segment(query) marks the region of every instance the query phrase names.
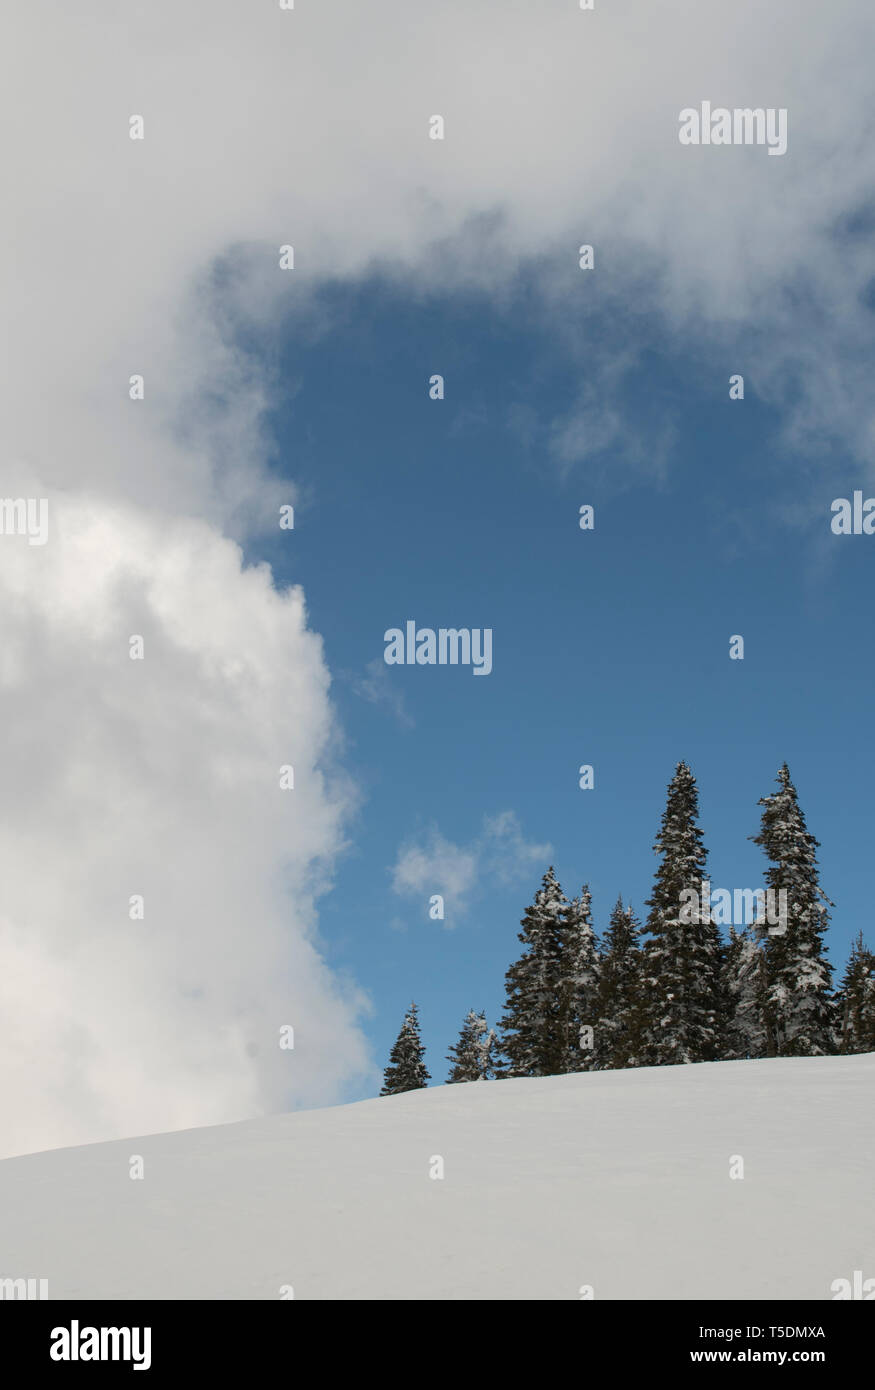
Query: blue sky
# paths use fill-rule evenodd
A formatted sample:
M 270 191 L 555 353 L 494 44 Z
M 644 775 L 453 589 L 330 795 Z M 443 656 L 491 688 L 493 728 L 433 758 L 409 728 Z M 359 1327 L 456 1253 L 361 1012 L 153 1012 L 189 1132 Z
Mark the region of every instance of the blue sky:
M 861 594 L 871 565 L 867 538 L 831 536 L 829 502 L 852 491 L 855 470 L 837 454 L 816 482 L 783 439 L 781 414 L 758 401 L 756 380 L 747 374 L 745 401 L 729 401 L 729 376 L 747 367 L 737 348 L 665 337 L 645 321 L 636 361 L 602 403 L 623 421 L 618 435 L 589 457 L 563 461 L 549 443 L 590 379 L 602 382 L 623 346 L 623 321 L 571 299 L 552 325 L 527 312 L 524 281 L 502 305 L 483 296 L 411 296 L 381 276 L 326 290 L 332 328 L 315 339 L 288 329 L 273 350 L 272 369 L 289 386 L 273 416 L 278 468 L 291 471 L 302 494 L 294 532 L 266 550 L 279 583 L 301 583 L 334 680 L 332 692 L 347 739 L 343 762 L 363 797 L 333 889 L 320 906 L 327 961 L 367 989 L 375 1010 L 366 1027 L 381 1066 L 411 996 L 418 1001 L 433 1079 L 445 1079 L 444 1055 L 468 1006 L 484 1007 L 493 1022 L 502 1008 L 504 971 L 517 954 L 517 923 L 550 861 L 569 895 L 589 881 L 600 931 L 619 892 L 641 912 L 656 863 L 651 849 L 675 762 L 685 758 L 696 773 L 713 887 L 758 887 L 765 861 L 747 838 L 759 830 L 758 798 L 772 790 L 779 763 L 788 760 L 811 831 L 821 840 L 822 884 L 834 903 L 830 959 L 841 970 L 851 937 L 868 926 L 868 796 L 873 761 L 865 737 L 872 673 Z M 427 891 L 395 893 L 392 869 L 404 845 L 427 846 L 435 832 L 464 852 L 483 842 L 484 820 L 512 811 L 525 844 L 553 849 L 489 863 L 465 911 L 429 920 L 428 896 L 445 890 L 438 872 Z M 421 626 L 492 627 L 493 672 L 481 678 L 465 667 L 384 667 L 383 632 L 412 618 Z M 595 767 L 595 789 L 580 791 L 576 769 L 584 762 Z M 429 400 L 428 380 L 435 371 L 446 377 L 445 400 Z M 580 504 L 596 506 L 595 531 L 579 530 Z M 745 638 L 744 661 L 728 659 L 732 634 Z M 569 333 L 586 362 L 568 360 Z M 800 525 L 786 519 L 795 509 L 814 518 Z

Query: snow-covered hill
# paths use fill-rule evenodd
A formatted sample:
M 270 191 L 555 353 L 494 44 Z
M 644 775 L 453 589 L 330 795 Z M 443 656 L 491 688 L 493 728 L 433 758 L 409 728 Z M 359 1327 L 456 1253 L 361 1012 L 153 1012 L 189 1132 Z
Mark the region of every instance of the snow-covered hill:
M 875 1277 L 875 1053 L 860 1057 L 726 1063 L 442 1087 L 335 1108 L 14 1158 L 0 1163 L 0 1277 L 48 1278 L 50 1297 L 277 1299 L 291 1285 L 296 1299 L 578 1299 L 587 1284 L 597 1299 L 787 1298 L 828 1300 L 837 1278 Z M 143 1180 L 129 1177 L 133 1155 L 143 1158 Z M 744 1179 L 730 1177 L 733 1155 L 744 1159 Z

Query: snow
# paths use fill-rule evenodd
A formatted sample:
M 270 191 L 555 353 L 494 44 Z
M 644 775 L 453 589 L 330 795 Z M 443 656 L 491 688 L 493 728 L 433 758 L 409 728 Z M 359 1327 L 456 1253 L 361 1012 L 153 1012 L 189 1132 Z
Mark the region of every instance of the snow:
M 296 1299 L 578 1299 L 583 1284 L 599 1299 L 779 1298 L 829 1300 L 833 1279 L 875 1276 L 875 1205 L 872 1201 L 871 1155 L 875 1149 L 875 1059 L 872 1055 L 728 1062 L 443 1086 L 339 1107 L 7 1159 L 0 1164 L 0 1277 L 47 1277 L 50 1297 L 279 1299 L 282 1285 L 292 1285 Z M 144 1180 L 128 1177 L 133 1154 L 144 1157 Z M 732 1155 L 744 1158 L 744 1180 L 729 1179 Z M 444 1160 L 445 1178 L 431 1179 L 437 1154 Z

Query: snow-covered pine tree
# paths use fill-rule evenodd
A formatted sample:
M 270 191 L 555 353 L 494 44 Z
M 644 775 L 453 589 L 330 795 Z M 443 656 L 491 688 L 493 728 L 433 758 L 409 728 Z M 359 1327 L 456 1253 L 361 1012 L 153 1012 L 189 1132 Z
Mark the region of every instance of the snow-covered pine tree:
M 480 1080 L 491 1080 L 496 1074 L 496 1065 L 494 1055 L 497 1043 L 495 1030 L 487 1025 L 485 1013 L 480 1015 L 483 1027 L 475 1044 L 475 1051 Z
M 580 895 L 567 905 L 560 931 L 560 966 L 558 1000 L 564 1044 L 561 1068 L 564 1073 L 593 1070 L 598 1067 L 597 1003 L 599 983 L 599 961 L 598 944 L 592 921 L 591 894 L 588 885 L 584 883 Z
M 598 1021 L 596 1028 L 597 1058 L 599 1068 L 611 1069 L 644 1065 L 643 1033 L 644 1021 L 641 948 L 639 942 L 639 923 L 633 911 L 619 897 L 610 917 L 608 931 L 603 939 L 600 966 L 600 982 L 597 1005 Z
M 551 866 L 543 878 L 532 905 L 526 910 L 517 939 L 526 947 L 524 954 L 506 972 L 506 1005 L 501 1024 L 502 1034 L 500 1048 L 503 1058 L 499 1074 L 512 1077 L 553 1075 L 561 1071 L 564 1051 L 564 1041 L 559 1010 L 559 991 L 561 936 L 568 904 Z
M 488 1028 L 485 1014 L 470 1009 L 463 1023 L 458 1042 L 450 1048 L 447 1060 L 452 1063 L 451 1072 L 447 1079 L 448 1083 L 466 1082 L 490 1079 L 494 1074 L 492 1051 L 495 1039 L 494 1030 Z
M 828 900 L 820 888 L 816 852 L 819 842 L 809 833 L 786 762 L 777 773 L 778 791 L 760 799 L 763 810 L 760 834 L 751 839 L 763 849 L 770 863 L 766 876 L 767 887 L 777 894 L 786 892 L 787 913 L 784 932 L 770 927 L 765 946 L 768 981 L 765 1015 L 767 1056 L 822 1056 L 835 1051 L 835 1011 L 832 993 L 832 968 L 824 953 L 824 936 L 828 923 Z M 780 911 L 780 897 L 774 905 Z
M 418 1012 L 416 1003 L 411 1003 L 395 1043 L 390 1053 L 389 1064 L 385 1069 L 383 1086 L 379 1095 L 387 1096 L 425 1087 L 430 1077 L 425 1065 L 425 1054 L 419 1031 Z
M 763 930 L 755 926 L 746 927 L 738 934 L 731 925 L 730 936 L 723 967 L 724 994 L 727 1001 L 727 1015 L 722 1057 L 726 1059 L 761 1058 L 765 1056 L 767 1043 L 765 1019 L 767 986 L 766 959 Z
M 715 1060 L 719 1055 L 725 1010 L 720 979 L 723 950 L 718 929 L 709 912 L 698 908 L 706 871 L 707 856 L 697 822 L 698 794 L 695 779 L 687 763 L 679 762 L 668 788 L 667 803 L 654 849 L 660 857 L 646 928 L 650 936 L 644 951 L 647 998 L 646 1055 L 649 1063 L 659 1065 Z
M 842 1053 L 860 1053 L 875 1051 L 875 954 L 865 946 L 861 930 L 852 946 L 850 956 L 837 995 L 840 1035 L 840 1049 Z

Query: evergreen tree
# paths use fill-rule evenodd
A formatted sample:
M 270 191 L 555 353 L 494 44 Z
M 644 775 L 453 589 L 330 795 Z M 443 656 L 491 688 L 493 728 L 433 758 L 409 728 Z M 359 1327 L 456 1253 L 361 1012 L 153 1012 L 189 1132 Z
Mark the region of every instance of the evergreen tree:
M 561 1072 L 565 1050 L 559 996 L 561 940 L 568 905 L 551 865 L 544 877 L 534 901 L 524 914 L 518 939 L 526 948 L 524 955 L 506 971 L 506 1007 L 501 1023 L 502 1033 L 501 1051 L 505 1060 L 500 1069 L 502 1076 L 544 1076 Z
M 842 1053 L 860 1053 L 875 1051 L 875 953 L 866 948 L 861 931 L 853 944 L 847 966 L 837 995 L 840 1035 L 840 1049 Z
M 724 988 L 728 1011 L 722 1056 L 727 1059 L 760 1058 L 766 1055 L 767 1037 L 765 1020 L 767 989 L 766 956 L 763 943 L 763 934 L 760 928 L 751 925 L 738 933 L 730 926 L 730 937 L 723 968 Z
M 384 1080 L 380 1095 L 387 1096 L 425 1087 L 430 1077 L 425 1065 L 425 1054 L 419 1031 L 417 1004 L 411 1004 L 390 1054 L 389 1063 L 384 1072 Z
M 626 908 L 619 897 L 610 917 L 608 930 L 603 940 L 597 1005 L 598 1023 L 596 1029 L 597 1060 L 599 1068 L 610 1069 L 644 1065 L 644 1010 L 641 949 L 639 939 L 639 924 L 631 907 Z
M 568 904 L 560 929 L 560 957 L 558 1002 L 564 1043 L 561 1069 L 565 1072 L 592 1070 L 598 1066 L 597 1005 L 600 978 L 598 944 L 592 921 L 591 894 L 588 885 L 584 884 L 580 895 Z M 592 1034 L 583 1033 L 588 1027 Z
M 494 1030 L 488 1028 L 485 1014 L 476 1012 L 472 1009 L 468 1012 L 462 1026 L 458 1042 L 451 1047 L 447 1059 L 453 1065 L 447 1083 L 467 1082 L 490 1079 L 494 1074 L 492 1051 L 495 1039 Z
M 680 761 L 668 789 L 667 803 L 654 849 L 660 857 L 646 929 L 651 936 L 645 947 L 645 973 L 647 992 L 646 1060 L 656 1065 L 714 1060 L 719 1054 L 725 1011 L 720 978 L 723 951 L 718 929 L 708 910 L 699 910 L 707 857 L 698 823 L 698 790 L 689 765 Z
M 832 969 L 824 953 L 823 938 L 827 927 L 829 902 L 820 888 L 816 854 L 819 842 L 808 832 L 786 762 L 778 772 L 778 791 L 759 800 L 763 810 L 760 834 L 751 839 L 763 849 L 770 863 L 766 876 L 767 887 L 776 894 L 786 893 L 786 919 L 780 923 L 781 930 L 770 928 L 766 942 L 767 987 L 765 1004 L 766 1056 L 808 1056 L 829 1054 L 835 1050 L 835 1013 L 831 989 Z

